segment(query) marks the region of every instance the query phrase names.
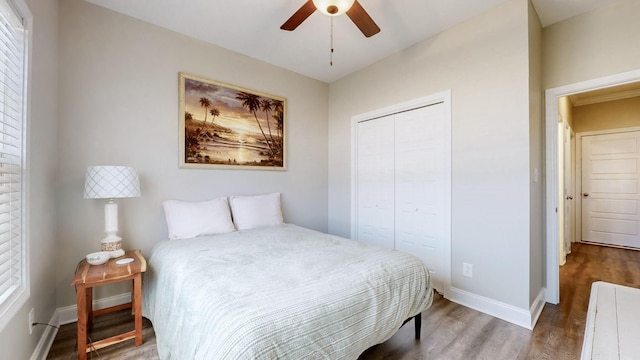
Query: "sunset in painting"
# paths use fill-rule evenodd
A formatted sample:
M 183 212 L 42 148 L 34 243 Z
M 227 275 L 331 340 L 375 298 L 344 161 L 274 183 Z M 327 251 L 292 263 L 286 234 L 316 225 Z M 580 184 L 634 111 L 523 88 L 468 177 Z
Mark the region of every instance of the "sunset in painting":
M 233 166 L 253 166 L 284 169 L 284 130 L 285 100 L 280 98 L 188 76 L 181 74 L 180 80 L 181 92 L 181 115 L 184 121 L 184 163 Z

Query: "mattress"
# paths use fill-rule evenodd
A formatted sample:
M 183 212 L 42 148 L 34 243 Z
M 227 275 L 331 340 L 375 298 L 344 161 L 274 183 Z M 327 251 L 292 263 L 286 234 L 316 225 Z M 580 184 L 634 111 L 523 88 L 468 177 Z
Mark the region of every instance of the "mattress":
M 428 270 L 422 261 L 412 255 L 314 231 L 293 225 L 287 225 L 240 231 L 219 235 L 158 242 L 148 258 L 148 266 L 143 283 L 143 315 L 151 320 L 156 334 L 158 355 L 164 359 L 355 359 L 366 349 L 390 338 L 405 320 L 422 312 L 431 305 L 433 293 Z

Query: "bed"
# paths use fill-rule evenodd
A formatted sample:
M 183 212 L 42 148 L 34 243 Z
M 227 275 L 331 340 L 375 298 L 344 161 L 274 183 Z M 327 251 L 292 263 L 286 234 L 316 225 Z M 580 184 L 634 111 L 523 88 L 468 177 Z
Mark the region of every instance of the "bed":
M 154 246 L 148 258 L 148 265 L 143 284 L 143 315 L 151 320 L 156 336 L 158 353 L 161 359 L 355 359 L 365 350 L 390 338 L 406 320 L 418 315 L 431 305 L 433 293 L 428 270 L 418 258 L 404 253 L 370 245 L 288 224 L 235 231 L 214 235 L 161 241 Z

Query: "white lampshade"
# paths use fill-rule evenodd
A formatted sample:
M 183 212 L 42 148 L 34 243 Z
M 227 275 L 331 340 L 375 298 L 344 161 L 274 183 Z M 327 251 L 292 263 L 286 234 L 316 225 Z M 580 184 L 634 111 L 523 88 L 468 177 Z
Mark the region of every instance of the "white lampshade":
M 140 186 L 138 176 L 135 168 L 123 166 L 88 166 L 86 174 L 84 192 L 84 198 L 89 199 L 94 199 L 109 198 L 107 199 L 119 198 L 140 197 Z
M 323 13 L 330 16 L 336 16 L 344 14 L 345 12 L 349 10 L 355 1 L 356 0 L 312 0 L 316 8 Z

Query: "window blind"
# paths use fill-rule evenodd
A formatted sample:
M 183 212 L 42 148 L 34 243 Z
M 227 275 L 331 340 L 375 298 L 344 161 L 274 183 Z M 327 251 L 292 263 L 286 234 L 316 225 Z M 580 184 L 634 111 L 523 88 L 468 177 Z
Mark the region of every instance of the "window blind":
M 24 289 L 25 248 L 23 222 L 23 192 L 25 115 L 25 71 L 26 31 L 21 18 L 7 0 L 0 0 L 0 310 L 6 310 L 7 303 L 18 293 Z

